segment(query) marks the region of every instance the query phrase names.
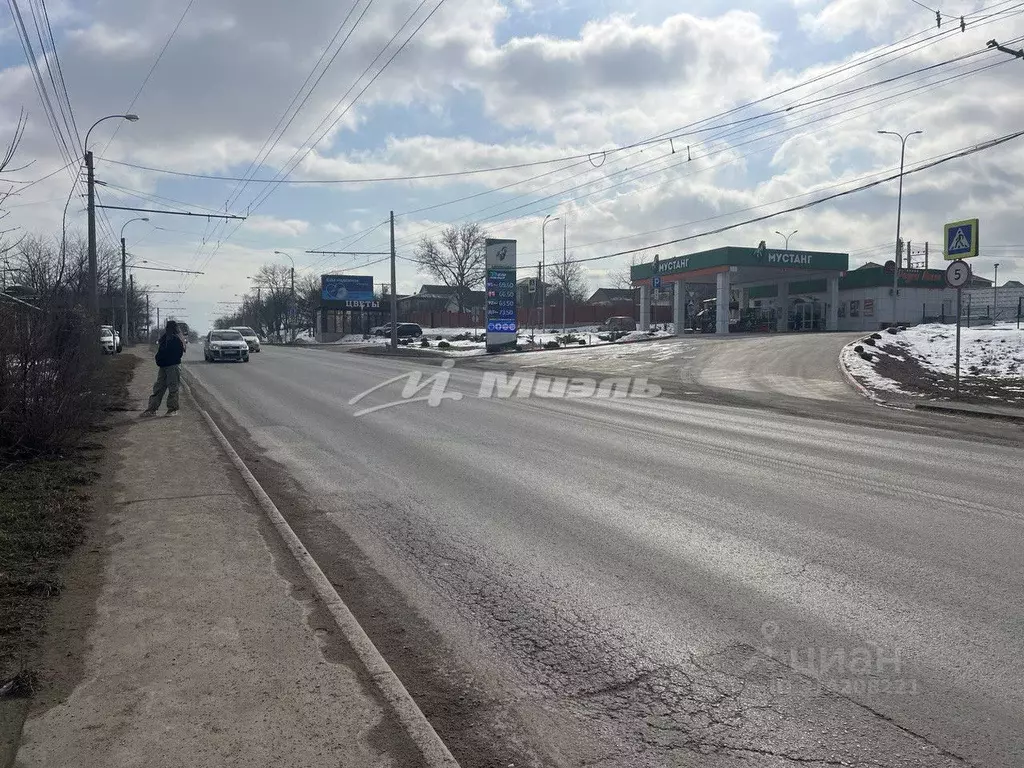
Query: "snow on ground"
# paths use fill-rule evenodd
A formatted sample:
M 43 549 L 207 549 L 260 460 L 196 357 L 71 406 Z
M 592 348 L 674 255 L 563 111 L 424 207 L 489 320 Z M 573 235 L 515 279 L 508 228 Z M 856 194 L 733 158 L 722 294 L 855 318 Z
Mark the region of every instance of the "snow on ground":
M 906 390 L 895 381 L 876 372 L 874 362 L 863 359 L 853 348 L 856 345 L 852 344 L 843 349 L 842 362 L 847 371 L 870 390 L 889 392 L 905 395 L 923 397 L 923 393 L 913 393 Z M 877 345 L 884 349 L 889 349 L 885 333 L 882 340 L 878 340 Z M 889 335 L 888 339 L 896 339 Z
M 1001 323 L 995 326 L 961 329 L 961 371 L 976 375 L 1004 378 L 1024 378 L 1024 329 L 1017 330 L 1015 324 Z M 934 324 L 911 327 L 895 337 L 900 345 L 927 367 L 943 373 L 951 374 L 955 373 L 955 326 Z
M 1024 379 L 1024 329 L 1019 330 L 1011 322 L 994 325 L 961 329 L 961 376 L 993 379 Z M 896 361 L 916 360 L 926 369 L 948 376 L 955 375 L 955 326 L 946 324 L 925 324 L 909 328 L 894 335 L 883 331 L 875 346 Z M 849 371 L 870 388 L 924 397 L 921 393 L 907 391 L 897 382 L 878 373 L 874 363 L 862 359 L 853 349 L 852 345 L 844 351 L 843 362 Z M 871 351 L 870 346 L 865 346 L 865 351 Z
M 480 337 L 483 333 L 481 328 L 472 328 L 440 327 L 438 328 L 424 328 L 422 338 L 428 341 L 431 349 L 437 349 L 440 341 L 445 341 L 449 346 L 443 349 L 450 354 L 461 356 L 483 353 L 486 344 L 482 341 L 472 341 L 473 337 Z M 576 342 L 570 342 L 565 346 L 572 348 L 579 346 L 601 346 L 610 344 L 671 337 L 674 333 L 672 324 L 656 326 L 659 329 L 650 333 L 638 331 L 630 333 L 613 342 L 600 339 L 596 326 L 566 329 L 568 333 L 583 339 L 587 344 L 581 345 Z M 518 343 L 527 349 L 542 349 L 547 343 L 558 340 L 562 335 L 560 330 L 551 329 L 543 332 L 535 332 L 532 337 L 533 343 L 531 348 L 531 332 L 527 329 L 522 329 L 518 336 Z M 382 345 L 390 343 L 390 337 L 369 336 L 365 337 L 361 334 L 349 334 L 329 344 L 334 345 Z M 422 348 L 421 339 L 414 339 L 409 346 Z

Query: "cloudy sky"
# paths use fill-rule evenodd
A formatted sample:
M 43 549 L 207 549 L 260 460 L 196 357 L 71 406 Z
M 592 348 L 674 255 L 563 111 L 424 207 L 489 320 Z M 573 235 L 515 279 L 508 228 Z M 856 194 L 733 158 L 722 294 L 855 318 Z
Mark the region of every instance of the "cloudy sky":
M 137 280 L 187 292 L 178 301 L 194 326 L 207 328 L 217 304 L 249 289 L 246 276 L 284 250 L 303 271 L 372 274 L 377 282 L 388 280 L 388 265 L 376 256 L 319 256 L 309 250 L 386 251 L 388 211 L 395 210 L 400 292 L 412 292 L 424 281 L 412 260 L 417 242 L 449 223 L 480 221 L 493 236 L 518 239 L 521 269 L 538 263 L 544 215 L 561 218 L 547 227 L 548 258 L 562 258 L 563 235 L 571 258 L 599 258 L 585 263 L 590 289 L 611 284 L 631 258 L 678 255 L 721 245 L 780 244 L 795 229 L 790 247 L 850 252 L 853 264 L 889 257 L 895 240 L 897 186 L 894 181 L 760 222 L 743 223 L 883 179 L 899 171 L 900 140 L 876 131 L 924 131 L 907 142 L 908 171 L 1024 128 L 1024 61 L 986 47 L 992 38 L 1019 50 L 1024 32 L 1024 1 L 944 0 L 937 27 L 933 0 L 692 0 L 411 0 L 12 0 L 0 20 L 0 136 L 9 136 L 21 107 L 30 118 L 18 159 L 32 165 L 10 177 L 35 183 L 10 200 L 4 227 L 57 236 L 86 130 L 101 116 L 131 110 L 139 122 L 106 121 L 90 137 L 104 204 L 245 215 L 241 224 L 159 214 L 126 229 L 133 258 L 206 273 L 196 278 L 137 272 Z M 975 271 L 1023 281 L 1024 137 L 906 176 L 902 231 L 916 251 L 929 241 L 934 266 L 940 258 L 944 222 L 979 216 L 983 248 Z M 69 149 L 63 156 L 17 30 L 16 8 L 30 36 L 43 83 Z M 113 242 L 131 214 L 110 210 L 100 236 Z M 83 199 L 74 196 L 68 214 L 72 226 L 84 231 Z M 60 114 L 63 90 L 52 52 L 55 46 L 74 119 Z

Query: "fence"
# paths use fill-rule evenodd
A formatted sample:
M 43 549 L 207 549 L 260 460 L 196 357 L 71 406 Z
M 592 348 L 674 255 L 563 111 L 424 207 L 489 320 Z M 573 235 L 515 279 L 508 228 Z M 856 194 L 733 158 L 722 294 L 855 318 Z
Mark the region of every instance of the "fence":
M 639 309 L 636 304 L 628 302 L 605 305 L 570 304 L 565 307 L 565 321 L 568 326 L 600 325 L 610 317 L 621 316 L 639 319 Z M 400 314 L 399 321 L 404 322 L 413 322 L 427 328 L 452 327 L 483 328 L 485 324 L 483 313 L 462 313 L 443 311 L 414 311 Z M 521 328 L 540 327 L 541 308 L 519 308 L 516 318 Z M 544 308 L 544 324 L 549 328 L 558 328 L 562 326 L 563 309 L 561 304 L 552 304 Z M 659 305 L 652 307 L 651 321 L 655 323 L 667 323 L 673 320 L 672 306 Z

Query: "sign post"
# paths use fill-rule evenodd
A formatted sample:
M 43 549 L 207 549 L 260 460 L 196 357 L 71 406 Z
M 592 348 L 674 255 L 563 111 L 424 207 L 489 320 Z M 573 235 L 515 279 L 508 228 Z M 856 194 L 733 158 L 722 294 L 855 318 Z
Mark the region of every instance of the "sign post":
M 957 290 L 957 305 L 955 355 L 955 378 L 954 399 L 959 399 L 960 393 L 961 330 L 962 300 L 962 288 L 969 283 L 971 278 L 971 269 L 967 262 L 960 260 L 955 260 L 946 269 L 946 281 L 949 286 Z
M 486 347 L 488 352 L 494 352 L 504 348 L 515 347 L 518 334 L 516 291 L 516 241 L 504 239 L 486 239 L 485 244 L 486 294 Z
M 962 288 L 971 282 L 971 268 L 963 259 L 976 257 L 979 251 L 980 229 L 978 218 L 947 223 L 944 228 L 944 259 L 952 262 L 946 270 L 946 283 L 957 290 L 957 306 L 954 399 L 960 399 L 960 379 Z

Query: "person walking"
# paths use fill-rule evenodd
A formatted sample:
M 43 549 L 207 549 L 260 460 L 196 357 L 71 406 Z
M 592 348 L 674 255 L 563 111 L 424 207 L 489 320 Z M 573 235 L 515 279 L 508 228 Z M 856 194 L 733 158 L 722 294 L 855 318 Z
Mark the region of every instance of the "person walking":
M 166 391 L 167 397 L 167 417 L 177 414 L 179 403 L 180 365 L 185 349 L 185 343 L 180 334 L 178 324 L 173 320 L 169 320 L 159 341 L 155 361 L 159 368 L 158 374 L 147 408 L 141 415 L 142 417 L 155 416 Z

